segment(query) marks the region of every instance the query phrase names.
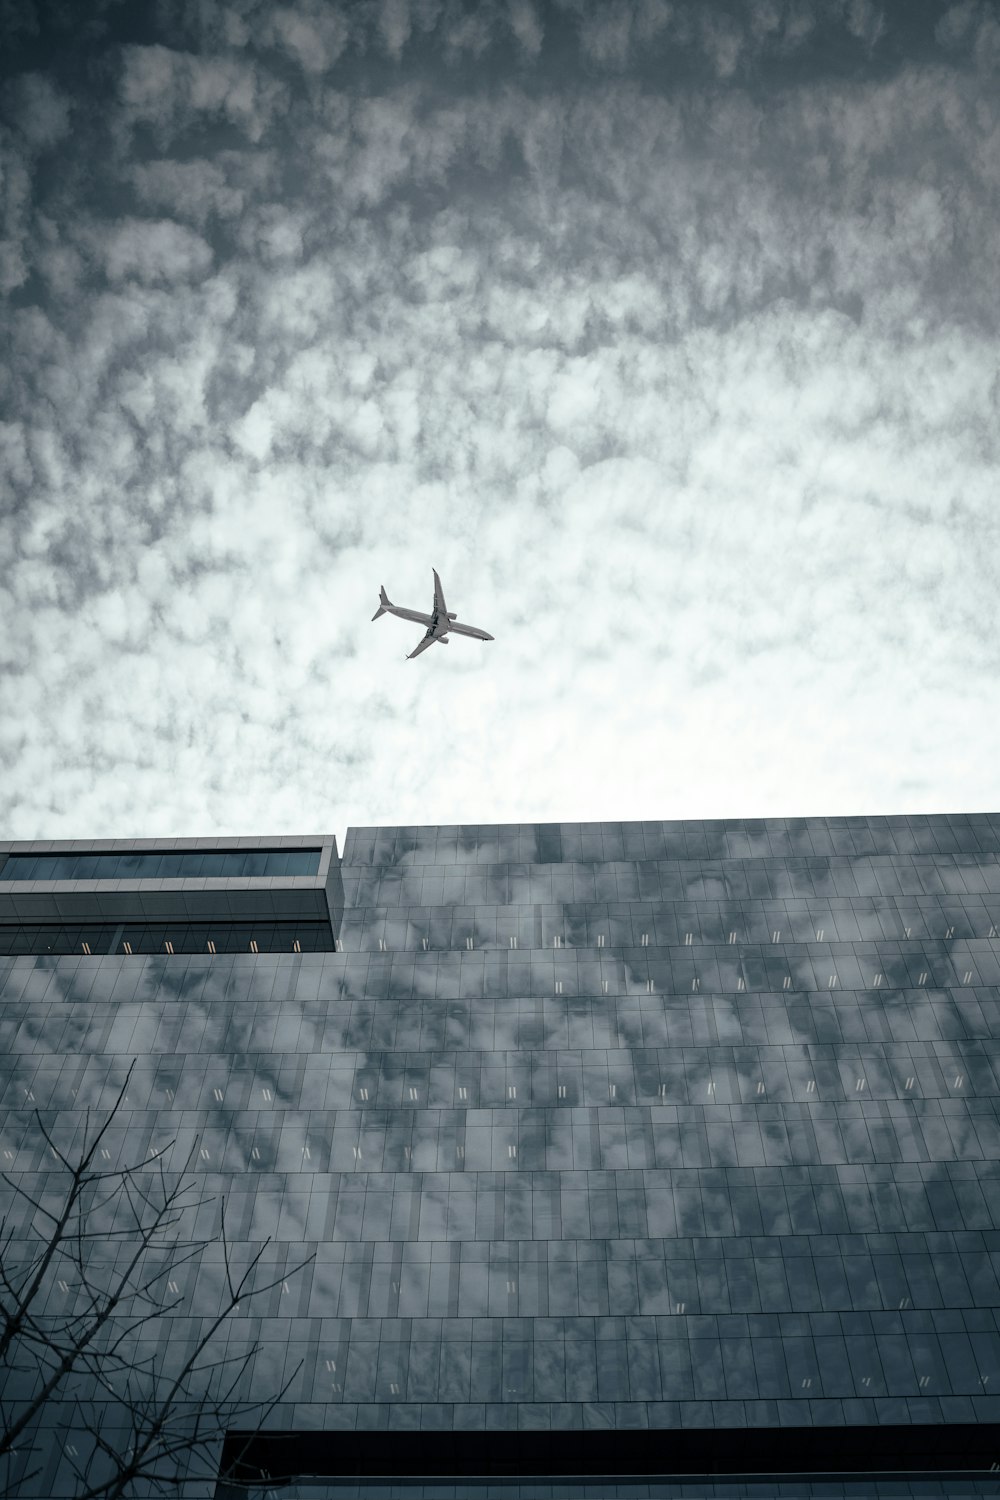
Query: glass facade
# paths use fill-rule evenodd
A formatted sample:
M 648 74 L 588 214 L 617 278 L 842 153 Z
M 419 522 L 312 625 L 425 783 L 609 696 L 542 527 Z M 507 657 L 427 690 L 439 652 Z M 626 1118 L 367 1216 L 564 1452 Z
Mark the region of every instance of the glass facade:
M 256 850 L 212 850 L 40 853 L 18 853 L 9 855 L 0 868 L 0 881 L 104 880 L 268 876 L 314 876 L 319 870 L 320 850 Z
M 116 1160 L 157 1152 L 168 1172 L 191 1171 L 228 1202 L 235 1243 L 266 1247 L 274 1294 L 227 1322 L 220 1337 L 234 1348 L 260 1342 L 243 1391 L 266 1398 L 291 1382 L 252 1444 L 246 1475 L 260 1495 L 486 1494 L 474 1476 L 506 1471 L 503 1495 L 1000 1494 L 1000 1256 L 1000 816 L 349 830 L 342 866 L 344 905 L 336 952 L 0 957 L 0 1164 L 26 1184 L 48 1164 L 32 1110 L 68 1133 L 84 1108 L 107 1109 L 135 1058 Z M 210 1257 L 186 1267 L 164 1360 L 219 1303 Z M 36 1493 L 62 1494 L 59 1441 Z M 353 1474 L 397 1476 L 373 1489 Z M 316 1257 L 285 1282 L 281 1271 Z
M 314 921 L 266 922 L 235 921 L 191 922 L 176 920 L 156 923 L 54 923 L 0 924 L 0 955 L 81 954 L 88 957 L 109 954 L 255 953 L 335 951 L 335 939 L 330 922 Z

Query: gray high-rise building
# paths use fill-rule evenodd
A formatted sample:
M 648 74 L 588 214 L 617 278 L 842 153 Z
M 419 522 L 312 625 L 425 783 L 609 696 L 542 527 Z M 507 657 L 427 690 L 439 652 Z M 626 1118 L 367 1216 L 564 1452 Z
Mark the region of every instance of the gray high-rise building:
M 12 1192 L 15 1182 L 52 1206 L 62 1180 L 39 1122 L 70 1156 L 88 1107 L 99 1124 L 134 1066 L 109 1138 L 107 1169 L 148 1161 L 222 1200 L 235 1259 L 262 1245 L 270 1293 L 243 1303 L 219 1329 L 219 1348 L 254 1353 L 236 1394 L 271 1406 L 215 1445 L 223 1496 L 587 1496 L 1000 1495 L 1000 815 L 701 822 L 351 829 L 341 863 L 331 837 L 0 845 L 0 1196 L 8 1214 L 8 1265 L 22 1265 L 41 1224 Z M 218 1243 L 181 1265 L 147 1339 L 162 1381 L 221 1304 Z M 72 1496 L 76 1413 L 69 1387 L 56 1389 L 13 1461 L 40 1465 L 24 1495 Z M 68 1316 L 76 1290 L 66 1269 L 54 1274 L 44 1315 Z M 7 1420 L 31 1386 L 31 1371 L 7 1369 L 2 1392 Z

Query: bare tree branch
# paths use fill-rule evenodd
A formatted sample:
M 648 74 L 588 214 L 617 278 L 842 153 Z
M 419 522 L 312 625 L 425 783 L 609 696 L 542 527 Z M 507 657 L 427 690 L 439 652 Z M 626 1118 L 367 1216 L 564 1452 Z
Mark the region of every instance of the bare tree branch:
M 268 1402 L 241 1400 L 237 1396 L 260 1350 L 258 1341 L 239 1353 L 214 1355 L 220 1331 L 244 1301 L 258 1300 L 303 1269 L 314 1257 L 257 1284 L 269 1240 L 257 1246 L 244 1265 L 235 1266 L 222 1199 L 217 1233 L 204 1238 L 184 1238 L 184 1220 L 213 1202 L 189 1176 L 195 1146 L 178 1177 L 165 1173 L 165 1146 L 144 1162 L 106 1170 L 96 1166 L 98 1152 L 126 1099 L 134 1060 L 107 1118 L 93 1130 L 89 1110 L 75 1158 L 57 1144 L 39 1112 L 34 1113 L 40 1134 L 69 1182 L 58 1204 L 2 1173 L 0 1177 L 30 1210 L 38 1248 L 12 1265 L 13 1228 L 7 1215 L 0 1222 L 0 1365 L 24 1378 L 24 1398 L 5 1400 L 0 1411 L 0 1458 L 7 1473 L 2 1492 L 13 1496 L 43 1470 L 33 1457 L 41 1416 L 50 1402 L 60 1398 L 61 1427 L 65 1432 L 67 1407 L 85 1451 L 65 1450 L 83 1500 L 118 1500 L 138 1481 L 166 1490 L 180 1487 L 201 1463 L 210 1478 L 209 1452 L 235 1422 L 265 1420 L 299 1373 L 300 1364 Z M 154 1353 L 143 1353 L 142 1335 L 181 1306 L 184 1295 L 166 1287 L 180 1268 L 196 1261 L 212 1244 L 221 1243 L 224 1293 L 220 1308 L 205 1322 L 181 1362 L 165 1375 Z M 57 1292 L 73 1300 L 64 1313 L 49 1310 Z M 113 1415 L 126 1423 L 127 1438 L 113 1420 Z

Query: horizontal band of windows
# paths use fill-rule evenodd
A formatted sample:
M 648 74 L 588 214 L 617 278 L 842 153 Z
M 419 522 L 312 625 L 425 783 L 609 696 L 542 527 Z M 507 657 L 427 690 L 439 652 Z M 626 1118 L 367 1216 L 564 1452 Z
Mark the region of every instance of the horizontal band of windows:
M 929 966 L 910 976 L 881 972 L 864 979 L 835 970 L 777 977 L 745 971 L 708 977 L 640 970 L 630 964 L 597 972 L 532 964 L 513 969 L 477 955 L 463 955 L 460 967 L 428 953 L 429 963 L 377 955 L 334 955 L 336 940 L 326 923 L 203 927 L 159 926 L 126 931 L 125 940 L 111 943 L 90 931 L 62 926 L 49 928 L 0 928 L 0 957 L 136 954 L 210 955 L 324 953 L 322 983 L 331 1000 L 364 1002 L 389 1001 L 414 1004 L 427 997 L 439 1002 L 503 1001 L 519 1005 L 550 1001 L 560 1004 L 583 1003 L 597 1007 L 621 1001 L 639 1003 L 645 1026 L 656 1027 L 664 1006 L 681 1003 L 731 1006 L 733 1002 L 778 1002 L 789 1009 L 786 1016 L 773 1016 L 769 1024 L 792 1028 L 804 1040 L 837 1040 L 839 1031 L 869 1038 L 858 1012 L 879 995 L 902 997 L 909 1008 L 918 1006 L 906 1020 L 920 1040 L 940 1037 L 938 1020 L 924 1005 L 955 1004 L 959 999 L 977 1007 L 992 1005 L 997 986 L 974 969 L 946 972 Z M 946 1024 L 978 1036 L 1000 1034 L 995 1023 L 976 1010 L 948 1015 Z M 727 1024 L 756 1041 L 761 1017 L 725 1010 Z M 594 1012 L 606 1024 L 605 1011 Z
M 328 923 L 318 922 L 234 923 L 92 924 L 83 925 L 45 924 L 0 927 L 0 956 L 81 955 L 85 956 L 140 955 L 333 952 L 334 936 Z
M 8 856 L 0 871 L 0 880 L 13 881 L 234 877 L 257 876 L 313 876 L 319 872 L 320 849 L 258 850 L 155 851 L 91 853 L 15 854 Z
M 742 962 L 693 965 L 626 958 L 612 951 L 601 964 L 596 958 L 551 960 L 547 955 L 519 955 L 527 961 L 514 966 L 492 953 L 443 954 L 344 954 L 343 994 L 352 999 L 404 998 L 435 992 L 437 998 L 543 999 L 551 997 L 677 996 L 780 995 L 789 998 L 821 994 L 827 998 L 876 992 L 923 990 L 930 995 L 1000 984 L 1000 963 L 968 960 L 957 965 L 921 954 L 909 955 L 906 962 L 861 963 L 847 954 L 827 962 L 760 963 L 744 958 Z
M 924 940 L 951 942 L 1000 938 L 1000 901 L 972 903 L 965 906 L 939 903 L 879 909 L 873 902 L 839 906 L 780 907 L 773 903 L 725 907 L 707 902 L 698 906 L 648 902 L 613 902 L 528 904 L 487 902 L 430 906 L 347 903 L 342 936 L 347 947 L 372 946 L 383 941 L 388 948 L 461 947 L 471 938 L 475 946 L 509 947 L 512 937 L 520 947 L 710 946 L 752 943 L 765 945 Z
M 861 871 L 856 863 L 848 870 L 826 869 L 810 871 L 789 861 L 749 877 L 743 867 L 731 865 L 711 871 L 680 867 L 644 869 L 640 866 L 598 864 L 589 866 L 487 865 L 477 870 L 462 866 L 390 868 L 342 864 L 342 875 L 351 899 L 359 904 L 377 893 L 386 904 L 419 904 L 435 906 L 448 902 L 467 904 L 489 900 L 531 903 L 640 900 L 717 903 L 794 900 L 915 901 L 939 896 L 948 901 L 995 899 L 1000 892 L 1000 866 L 992 856 L 989 863 L 976 871 L 951 867 L 943 860 Z

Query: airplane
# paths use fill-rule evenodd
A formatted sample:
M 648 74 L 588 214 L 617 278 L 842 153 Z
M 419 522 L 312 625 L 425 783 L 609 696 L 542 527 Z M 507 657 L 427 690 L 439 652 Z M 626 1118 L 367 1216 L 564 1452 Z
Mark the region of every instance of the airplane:
M 432 570 L 434 578 L 433 613 L 427 614 L 395 605 L 388 598 L 384 586 L 380 588 L 380 606 L 373 617 L 373 622 L 385 613 L 428 626 L 427 631 L 413 652 L 409 653 L 405 659 L 412 659 L 435 643 L 448 644 L 447 635 L 451 633 L 475 638 L 484 641 L 492 641 L 494 637 L 479 628 L 459 622 L 455 613 L 448 610 L 437 570 Z

